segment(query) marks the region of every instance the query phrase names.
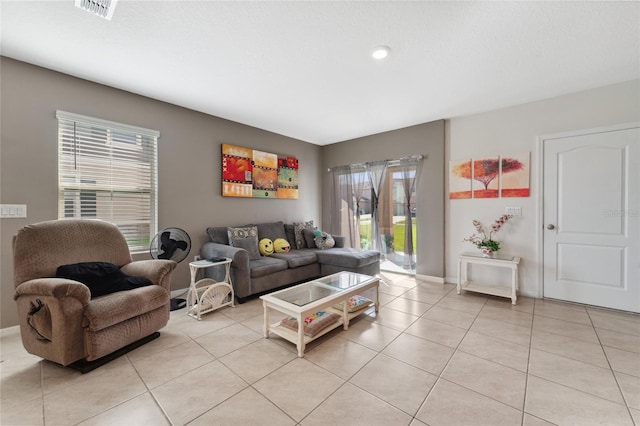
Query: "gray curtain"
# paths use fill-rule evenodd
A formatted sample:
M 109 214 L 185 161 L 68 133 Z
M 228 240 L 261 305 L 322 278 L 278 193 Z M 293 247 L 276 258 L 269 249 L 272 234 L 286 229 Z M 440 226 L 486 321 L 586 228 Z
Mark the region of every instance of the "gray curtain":
M 378 206 L 380 195 L 380 189 L 384 181 L 389 161 L 387 160 L 365 164 L 371 187 L 371 212 L 372 217 L 371 222 L 372 228 L 372 245 L 371 249 L 384 253 L 384 244 L 381 240 L 379 221 L 379 211 Z
M 350 166 L 349 180 L 353 197 L 353 208 L 355 220 L 353 234 L 352 248 L 361 248 L 360 221 L 361 221 L 362 205 L 365 185 L 368 180 L 364 165 L 357 164 Z
M 331 205 L 329 233 L 345 237 L 345 247 L 354 247 L 354 241 L 359 241 L 359 231 L 356 235 L 356 229 L 354 221 L 354 200 L 351 177 L 351 170 L 350 166 L 333 167 L 330 171 L 330 177 L 332 189 L 331 194 Z
M 419 167 L 417 167 L 419 160 L 415 158 L 401 158 L 400 163 L 402 189 L 405 196 L 405 206 L 404 210 L 405 216 L 404 257 L 403 260 L 403 269 L 415 270 L 416 264 L 416 260 L 413 245 L 411 205 L 411 194 L 413 193 L 417 179 Z

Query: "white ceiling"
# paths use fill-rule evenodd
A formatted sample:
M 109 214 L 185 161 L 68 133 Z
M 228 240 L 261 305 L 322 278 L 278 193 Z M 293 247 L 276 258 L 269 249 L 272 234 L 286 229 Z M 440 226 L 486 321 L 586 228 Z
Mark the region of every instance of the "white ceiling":
M 360 1 L 354 2 L 298 1 L 293 2 L 141 1 L 119 0 L 112 21 L 101 19 L 74 7 L 74 1 L 1 1 L 1 55 L 320 145 L 327 144 L 440 119 L 468 115 L 640 77 L 640 2 L 440 2 Z M 369 56 L 375 45 L 390 45 L 391 55 L 380 63 Z

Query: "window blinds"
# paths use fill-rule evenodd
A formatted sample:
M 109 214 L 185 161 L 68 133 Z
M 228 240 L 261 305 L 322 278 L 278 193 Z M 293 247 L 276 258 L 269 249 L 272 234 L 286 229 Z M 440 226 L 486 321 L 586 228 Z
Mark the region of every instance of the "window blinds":
M 131 251 L 143 251 L 148 249 L 151 239 L 157 231 L 157 142 L 159 132 L 65 112 L 57 110 L 58 128 L 58 174 L 59 202 L 58 215 L 59 219 L 72 218 L 97 218 L 116 224 L 126 238 Z

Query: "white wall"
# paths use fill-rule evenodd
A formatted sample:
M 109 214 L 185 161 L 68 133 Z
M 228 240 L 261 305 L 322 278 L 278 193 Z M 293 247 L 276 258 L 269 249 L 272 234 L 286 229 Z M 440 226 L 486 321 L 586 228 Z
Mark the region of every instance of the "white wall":
M 470 221 L 476 219 L 488 226 L 503 213 L 506 206 L 522 206 L 522 216 L 515 218 L 497 234 L 497 239 L 503 242 L 501 252 L 522 257 L 520 274 L 521 294 L 534 297 L 542 297 L 542 279 L 537 271 L 541 260 L 538 244 L 538 235 L 541 230 L 537 216 L 540 203 L 538 137 L 545 135 L 575 130 L 609 126 L 615 124 L 640 121 L 640 79 L 494 111 L 449 120 L 446 129 L 446 162 L 471 158 L 531 152 L 530 173 L 531 196 L 527 198 L 513 198 L 445 200 L 446 282 L 455 282 L 457 278 L 456 258 L 460 252 L 477 250 L 473 245 L 461 241 L 475 231 Z M 448 195 L 448 167 L 447 163 L 446 191 Z M 488 271 L 478 271 L 486 276 Z M 501 282 L 505 277 L 498 276 Z

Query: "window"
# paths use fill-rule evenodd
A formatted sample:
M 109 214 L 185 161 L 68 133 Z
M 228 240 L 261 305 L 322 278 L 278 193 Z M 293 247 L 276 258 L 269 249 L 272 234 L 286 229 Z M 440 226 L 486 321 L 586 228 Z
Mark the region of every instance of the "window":
M 126 238 L 131 252 L 148 250 L 151 239 L 157 231 L 157 140 L 160 132 L 58 111 L 58 190 L 59 219 L 72 218 L 97 218 L 116 224 Z

